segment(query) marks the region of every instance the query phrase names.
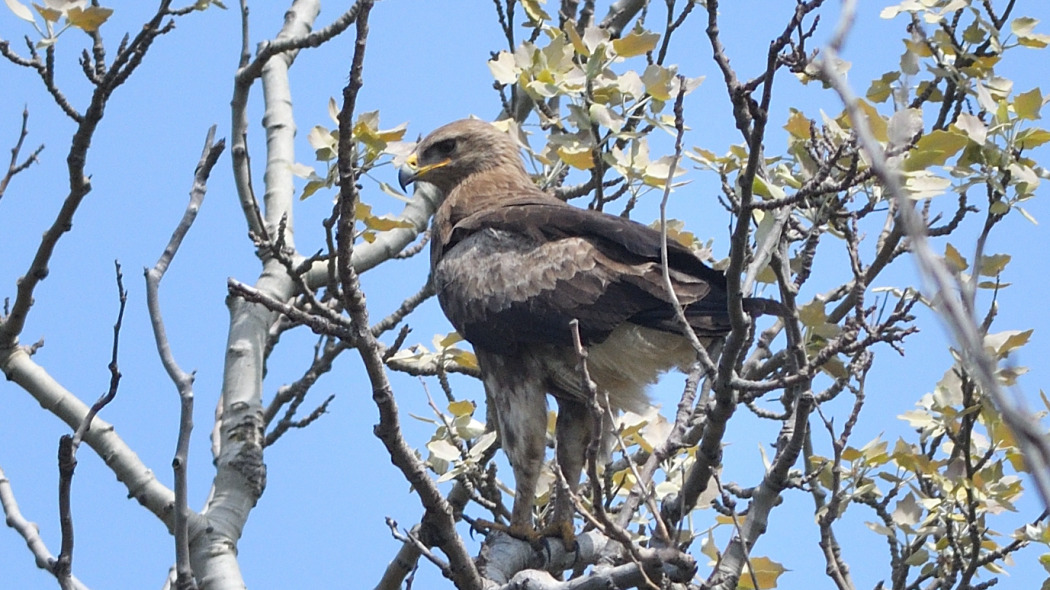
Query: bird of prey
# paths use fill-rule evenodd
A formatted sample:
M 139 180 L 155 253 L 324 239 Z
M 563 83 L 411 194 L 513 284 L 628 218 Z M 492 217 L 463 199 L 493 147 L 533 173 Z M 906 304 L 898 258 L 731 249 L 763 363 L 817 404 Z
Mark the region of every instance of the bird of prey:
M 541 531 L 533 526 L 532 510 L 538 479 L 545 459 L 548 393 L 557 400 L 556 460 L 572 491 L 577 488 L 594 420 L 588 409 L 589 391 L 581 378 L 569 323 L 578 319 L 578 333 L 588 352 L 588 371 L 597 390 L 607 393 L 611 409 L 642 411 L 650 404 L 645 389 L 665 370 L 688 367 L 697 358 L 673 309 L 662 274 L 660 232 L 620 216 L 574 207 L 536 187 L 526 171 L 516 141 L 486 122 L 468 118 L 439 127 L 419 143 L 398 174 L 402 189 L 418 179 L 436 186 L 446 196 L 435 213 L 431 236 L 431 271 L 441 308 L 457 331 L 473 345 L 488 398 L 495 405 L 501 442 L 513 469 L 516 489 L 509 533 L 529 540 L 548 533 L 572 538 L 573 507 L 570 498 L 557 496 L 549 525 Z M 692 328 L 703 338 L 719 337 L 729 331 L 725 275 L 706 266 L 690 249 L 670 240 L 667 245 L 670 280 Z

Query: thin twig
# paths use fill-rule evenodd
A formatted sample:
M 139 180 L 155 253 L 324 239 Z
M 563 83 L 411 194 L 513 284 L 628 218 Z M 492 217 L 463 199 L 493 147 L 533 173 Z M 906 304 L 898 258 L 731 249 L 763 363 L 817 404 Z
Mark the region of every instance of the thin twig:
M 155 341 L 161 362 L 176 387 L 180 401 L 180 416 L 175 455 L 173 461 L 175 502 L 174 511 L 174 524 L 176 588 L 183 590 L 197 587 L 190 564 L 189 542 L 189 524 L 191 513 L 188 504 L 187 466 L 190 436 L 193 426 L 192 416 L 194 395 L 193 391 L 194 375 L 184 371 L 178 366 L 168 340 L 159 302 L 159 285 L 186 235 L 191 227 L 202 204 L 210 174 L 225 146 L 225 140 L 214 141 L 216 127 L 212 126 L 208 131 L 201 157 L 195 171 L 189 202 L 183 216 L 154 267 L 145 271 L 148 308 Z
M 38 156 L 44 148 L 43 143 L 39 146 L 28 156 L 23 161 L 19 162 L 19 157 L 24 141 L 28 134 L 28 118 L 29 114 L 28 107 L 25 107 L 22 114 L 22 122 L 19 137 L 15 145 L 11 150 L 11 157 L 8 169 L 4 176 L 0 180 L 0 199 L 2 199 L 12 178 L 19 173 L 25 170 L 38 161 Z

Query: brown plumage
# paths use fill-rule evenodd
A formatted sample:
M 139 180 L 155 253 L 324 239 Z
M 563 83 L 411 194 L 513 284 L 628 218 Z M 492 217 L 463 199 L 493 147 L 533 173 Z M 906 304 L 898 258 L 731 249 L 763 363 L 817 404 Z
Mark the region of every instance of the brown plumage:
M 577 487 L 592 426 L 572 344 L 569 322 L 578 318 L 581 337 L 589 352 L 588 367 L 597 389 L 608 392 L 612 408 L 641 411 L 650 403 L 644 389 L 669 368 L 689 366 L 696 354 L 682 334 L 663 282 L 660 260 L 661 238 L 657 231 L 627 219 L 571 206 L 535 187 L 525 170 L 515 141 L 489 124 L 478 120 L 460 120 L 439 128 L 421 141 L 399 177 L 402 187 L 418 179 L 436 185 L 446 196 L 433 218 L 431 267 L 441 307 L 457 331 L 474 346 L 486 391 L 497 412 L 502 444 L 510 460 L 517 482 L 510 532 L 528 538 L 535 536 L 531 515 L 536 486 L 545 455 L 547 393 L 558 402 L 557 460 L 572 489 Z M 668 250 L 671 280 L 692 326 L 701 337 L 716 337 L 729 331 L 725 275 L 704 265 L 689 249 L 669 241 Z M 551 524 L 554 531 L 571 534 L 573 510 L 568 498 L 557 498 Z

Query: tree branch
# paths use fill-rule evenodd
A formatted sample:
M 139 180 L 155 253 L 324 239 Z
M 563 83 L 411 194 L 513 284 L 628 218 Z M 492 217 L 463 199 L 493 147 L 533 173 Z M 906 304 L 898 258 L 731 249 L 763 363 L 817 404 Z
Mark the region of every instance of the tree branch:
M 28 156 L 23 161 L 19 162 L 19 157 L 24 141 L 28 134 L 28 130 L 27 126 L 29 113 L 28 107 L 25 107 L 22 114 L 22 122 L 19 137 L 15 145 L 11 150 L 11 157 L 8 170 L 0 180 L 0 199 L 2 199 L 12 178 L 19 173 L 27 169 L 33 164 L 38 162 L 38 157 L 44 148 L 43 143 L 39 146 Z

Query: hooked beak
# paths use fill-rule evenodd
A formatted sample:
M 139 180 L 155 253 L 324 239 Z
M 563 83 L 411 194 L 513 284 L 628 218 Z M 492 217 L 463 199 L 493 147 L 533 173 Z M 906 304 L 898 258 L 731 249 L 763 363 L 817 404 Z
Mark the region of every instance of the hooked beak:
M 402 190 L 406 190 L 407 186 L 422 178 L 428 172 L 434 169 L 442 167 L 450 163 L 452 160 L 447 158 L 438 162 L 421 167 L 418 166 L 418 160 L 417 156 L 414 152 L 406 160 L 403 166 L 399 169 L 398 176 L 398 181 Z

